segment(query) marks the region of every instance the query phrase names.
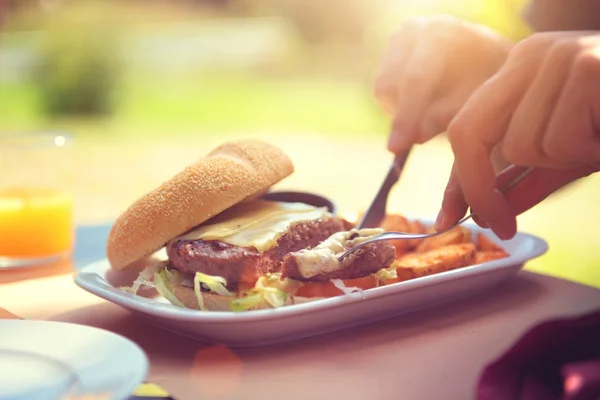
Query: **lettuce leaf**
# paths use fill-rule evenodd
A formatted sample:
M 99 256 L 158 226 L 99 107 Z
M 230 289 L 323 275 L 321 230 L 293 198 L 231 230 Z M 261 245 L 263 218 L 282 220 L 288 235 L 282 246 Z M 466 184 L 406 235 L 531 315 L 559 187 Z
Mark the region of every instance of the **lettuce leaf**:
M 397 266 L 395 260 L 388 268 L 384 268 L 377 271 L 374 275 L 378 281 L 378 283 L 384 280 L 397 279 Z
M 155 287 L 153 280 L 155 272 L 156 272 L 167 267 L 167 262 L 163 262 L 152 264 L 143 269 L 138 276 L 131 286 L 125 286 L 119 287 L 119 289 L 132 294 L 137 294 L 138 291 L 142 286 Z
M 197 298 L 198 303 L 200 310 L 205 310 L 204 305 L 201 289 L 201 286 L 211 291 L 223 296 L 229 296 L 231 297 L 235 295 L 228 291 L 226 287 L 227 283 L 226 279 L 222 277 L 209 275 L 198 272 L 195 273 L 194 280 L 194 291 Z
M 168 262 L 162 261 L 145 268 L 130 287 L 123 287 L 119 288 L 135 295 L 142 286 L 154 287 L 161 296 L 175 306 L 186 307 L 183 303 L 175 297 L 174 286 L 179 285 L 193 288 L 200 310 L 205 311 L 202 289 L 208 290 L 213 293 L 223 296 L 231 297 L 230 306 L 231 311 L 246 311 L 251 309 L 278 308 L 293 303 L 292 297 L 304 283 L 287 278 L 281 280 L 281 273 L 270 273 L 260 277 L 253 288 L 248 291 L 244 296 L 239 297 L 227 289 L 227 281 L 224 277 L 208 275 L 198 272 L 192 278 L 188 275 L 168 268 Z
M 260 277 L 257 281 L 254 288 L 250 289 L 245 296 L 234 299 L 230 302 L 230 310 L 239 312 L 242 311 L 247 311 L 251 309 L 274 308 L 279 308 L 291 303 L 291 297 L 304 283 L 287 278 L 281 280 L 281 273 L 270 273 Z
M 228 291 L 226 287 L 227 283 L 226 279 L 222 277 L 209 275 L 198 272 L 196 272 L 194 279 L 194 283 L 195 287 L 197 282 L 207 289 L 220 295 L 225 296 L 233 296 L 234 294 Z
M 358 287 L 346 287 L 344 283 L 341 279 L 331 279 L 330 281 L 332 282 L 334 286 L 340 290 L 345 294 L 350 294 L 354 292 L 361 292 L 364 290 Z
M 154 285 L 159 294 L 166 298 L 170 302 L 174 305 L 185 308 L 185 305 L 176 298 L 172 284 L 169 278 L 169 271 L 165 268 L 161 270 L 154 273 Z
M 246 296 L 233 299 L 230 302 L 230 309 L 235 312 L 247 311 L 251 309 L 255 309 L 262 308 L 265 301 L 261 293 L 250 290 Z
M 393 268 L 385 268 L 378 271 L 374 274 L 379 280 L 394 279 L 398 278 L 397 277 L 397 273 L 395 267 Z

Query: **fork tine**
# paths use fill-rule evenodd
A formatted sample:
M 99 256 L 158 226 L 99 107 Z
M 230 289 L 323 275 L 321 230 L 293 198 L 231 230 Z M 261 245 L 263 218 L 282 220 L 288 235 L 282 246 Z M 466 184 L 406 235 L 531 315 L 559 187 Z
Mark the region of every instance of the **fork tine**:
M 473 214 L 470 213 L 448 229 L 442 231 L 425 234 L 414 234 L 403 232 L 387 232 L 377 235 L 370 239 L 348 249 L 339 256 L 338 259 L 340 261 L 349 254 L 371 243 L 384 240 L 411 239 L 422 239 L 434 236 L 440 235 L 462 224 L 472 218 Z M 508 185 L 507 185 L 499 190 L 504 193 L 511 189 L 519 183 L 534 170 L 534 167 L 528 167 L 511 181 Z

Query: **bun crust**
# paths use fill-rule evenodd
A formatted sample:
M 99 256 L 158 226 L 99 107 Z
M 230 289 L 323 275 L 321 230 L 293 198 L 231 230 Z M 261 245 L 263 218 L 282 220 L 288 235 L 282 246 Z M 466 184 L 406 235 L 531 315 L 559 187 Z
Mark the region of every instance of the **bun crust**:
M 280 149 L 270 144 L 256 140 L 242 140 L 223 144 L 195 163 L 189 166 L 154 190 L 137 200 L 123 213 L 116 220 L 109 234 L 106 251 L 111 268 L 115 270 L 123 270 L 135 261 L 153 253 L 162 247 L 170 240 L 186 232 L 236 204 L 248 199 L 255 198 L 267 192 L 271 186 L 290 175 L 294 170 L 292 162 Z

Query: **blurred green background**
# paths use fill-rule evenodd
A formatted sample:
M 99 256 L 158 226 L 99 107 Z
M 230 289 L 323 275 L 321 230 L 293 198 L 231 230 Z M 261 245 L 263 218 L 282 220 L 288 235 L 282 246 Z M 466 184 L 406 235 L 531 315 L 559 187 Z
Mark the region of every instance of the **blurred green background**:
M 389 121 L 372 98 L 373 79 L 382 52 L 391 34 L 407 16 L 448 13 L 489 26 L 517 41 L 529 33 L 521 17 L 524 0 L 327 0 L 209 0 L 197 1 L 115 0 L 110 1 L 0 0 L 0 132 L 60 129 L 75 134 L 78 160 L 82 163 L 77 189 L 85 209 L 78 220 L 85 222 L 111 218 L 137 196 L 225 138 L 246 136 L 270 138 L 297 153 L 300 178 L 289 182 L 339 197 L 340 203 L 353 209 L 367 207 L 390 161 L 385 145 Z M 594 177 L 560 193 L 519 219 L 520 226 L 549 240 L 552 251 L 527 266 L 532 269 L 600 287 L 595 228 L 597 187 Z M 452 156 L 442 136 L 417 150 L 403 180 L 393 196 L 395 210 L 408 214 L 437 212 Z M 322 163 L 314 167 L 314 176 L 308 177 L 314 147 L 345 143 L 347 153 L 323 152 L 334 157 L 327 161 L 365 171 L 362 182 L 337 176 L 344 171 L 324 172 Z

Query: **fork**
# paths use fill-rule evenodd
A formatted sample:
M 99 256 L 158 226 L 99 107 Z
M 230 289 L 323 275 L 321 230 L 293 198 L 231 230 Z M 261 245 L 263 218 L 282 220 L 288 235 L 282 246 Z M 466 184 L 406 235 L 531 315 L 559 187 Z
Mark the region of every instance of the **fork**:
M 473 217 L 472 211 L 471 213 L 450 227 L 445 230 L 431 233 L 419 234 L 420 233 L 397 232 L 384 232 L 354 246 L 347 250 L 338 257 L 338 261 L 342 261 L 343 258 L 363 247 L 371 243 L 380 241 L 404 239 L 408 240 L 413 239 L 423 239 L 440 235 L 445 233 L 464 223 Z M 505 187 L 499 190 L 504 193 L 512 188 L 528 175 L 534 168 L 530 167 L 526 169 L 514 179 Z

